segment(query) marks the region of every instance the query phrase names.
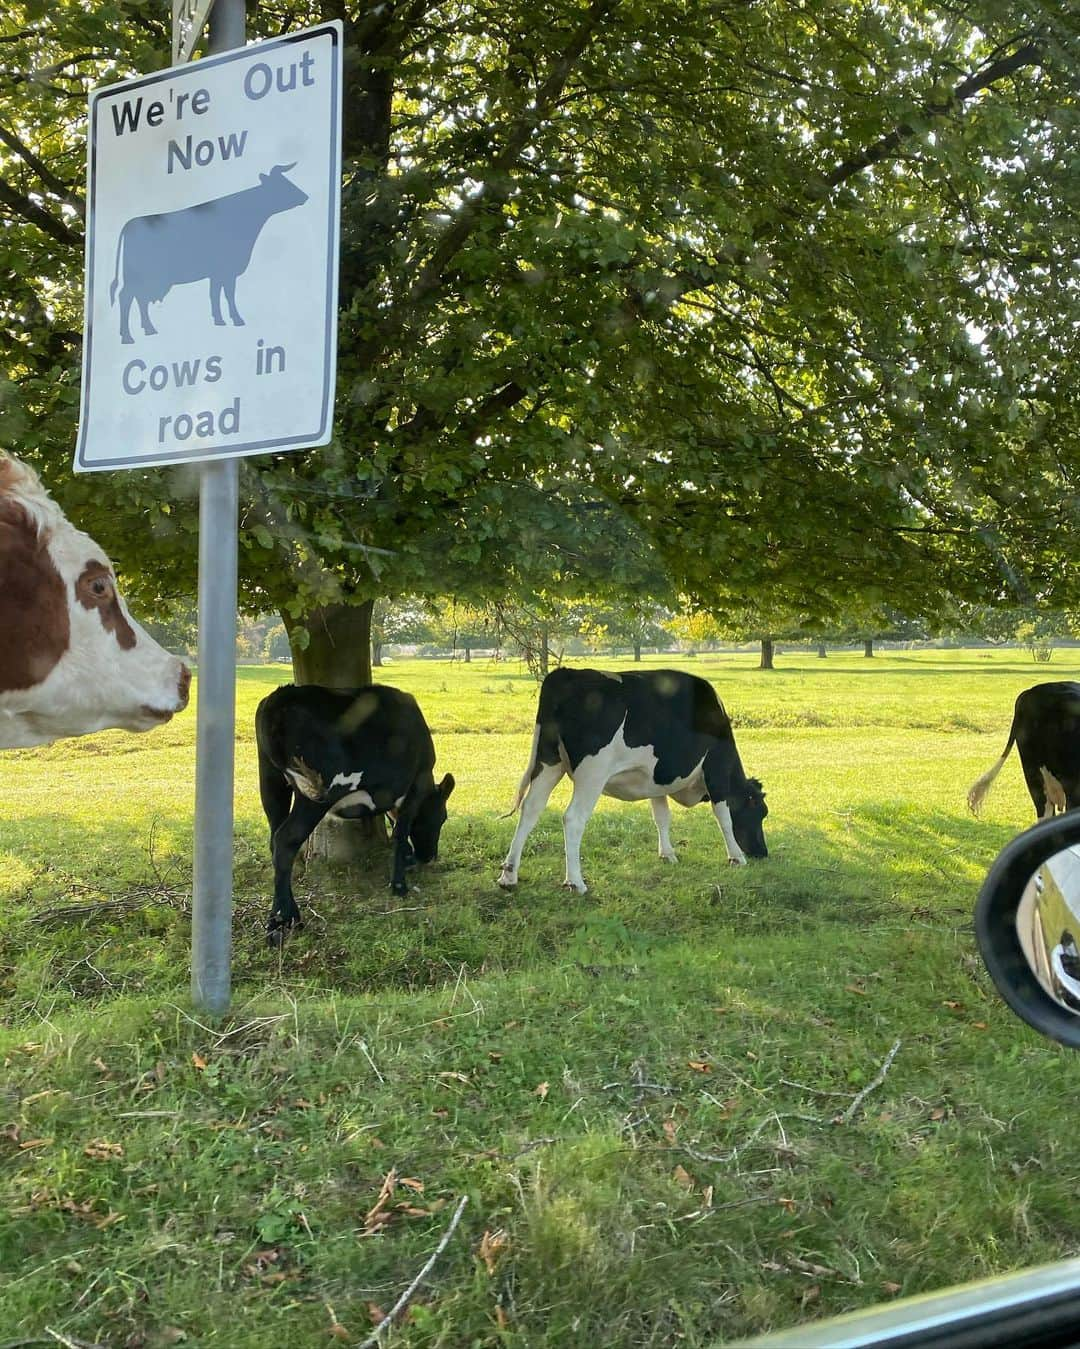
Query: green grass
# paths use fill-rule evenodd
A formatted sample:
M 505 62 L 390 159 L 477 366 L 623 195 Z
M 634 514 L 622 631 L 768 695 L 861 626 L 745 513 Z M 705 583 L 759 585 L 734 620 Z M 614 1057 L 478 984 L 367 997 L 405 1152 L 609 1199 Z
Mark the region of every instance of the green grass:
M 1062 652 L 1048 668 L 1000 651 L 781 657 L 775 674 L 757 673 L 751 655 L 700 656 L 681 665 L 713 680 L 734 718 L 744 764 L 768 789 L 770 860 L 738 871 L 725 867 L 720 833 L 706 810 L 675 813 L 676 867 L 659 861 L 649 809 L 605 800 L 584 835 L 585 898 L 562 892 L 561 785 L 525 851 L 517 892 L 493 884 L 513 826 L 503 819 L 528 755 L 537 690 L 518 665 L 401 662 L 380 676 L 417 694 L 435 734 L 440 769 L 458 778 L 438 865 L 414 873 L 408 898 L 391 896 L 385 859 L 365 873 L 311 865 L 296 886 L 308 926 L 277 953 L 262 944 L 271 881 L 250 730 L 255 706 L 288 667 L 243 668 L 238 682 L 235 1011 L 220 1027 L 193 1016 L 187 996 L 194 719 L 190 714 L 143 738 L 110 734 L 5 756 L 0 828 L 0 1340 L 59 1334 L 111 1346 L 359 1343 L 433 1251 L 460 1195 L 470 1197 L 459 1227 L 392 1340 L 397 1346 L 699 1346 L 1069 1254 L 1080 1248 L 1074 1198 L 1080 1159 L 1073 1126 L 1080 1065 L 1013 1019 L 981 971 L 969 925 L 975 891 L 997 849 L 1034 816 L 1015 759 L 1004 768 L 979 822 L 966 814 L 965 789 L 1003 750 L 1015 693 L 1036 681 L 1080 676 Z M 837 1122 L 900 1038 L 891 1071 L 849 1122 Z M 379 1209 L 379 1192 L 390 1170 L 409 1180 Z M 485 1261 L 483 1234 L 500 1234 Z

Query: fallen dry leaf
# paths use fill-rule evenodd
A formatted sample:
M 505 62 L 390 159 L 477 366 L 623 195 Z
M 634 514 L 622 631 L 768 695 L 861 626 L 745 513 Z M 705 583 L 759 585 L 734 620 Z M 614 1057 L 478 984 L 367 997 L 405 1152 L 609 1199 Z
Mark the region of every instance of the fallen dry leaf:
M 785 1208 L 790 1213 L 794 1213 L 797 1208 L 797 1203 L 792 1198 L 780 1197 L 777 1201 L 779 1205 Z
M 489 1276 L 493 1275 L 499 1261 L 510 1247 L 510 1241 L 507 1232 L 500 1227 L 493 1232 L 486 1228 L 477 1249 L 478 1257 L 483 1260 Z
M 532 1094 L 537 1095 L 541 1101 L 546 1100 L 549 1089 L 549 1082 L 543 1081 L 534 1088 Z
M 940 1107 L 933 1109 L 930 1115 L 930 1118 L 935 1121 L 939 1121 L 945 1117 L 947 1113 L 947 1109 Z
M 984 1031 L 988 1029 L 988 1023 L 981 1021 L 976 1021 L 971 1023 L 973 1028 Z
M 424 1192 L 424 1184 L 421 1180 L 410 1177 L 401 1177 L 397 1183 L 415 1192 L 420 1193 Z
M 384 1178 L 377 1200 L 365 1216 L 363 1226 L 369 1231 L 383 1225 L 390 1220 L 391 1215 L 387 1210 L 387 1206 L 395 1191 L 398 1179 L 396 1169 L 391 1168 Z
M 501 1304 L 497 1304 L 495 1310 L 496 1322 L 500 1329 L 504 1329 L 508 1328 L 509 1322 L 509 1318 L 505 1310 Z
M 669 1143 L 674 1143 L 676 1138 L 677 1126 L 672 1119 L 664 1119 L 662 1126 L 663 1131 Z
M 351 1337 L 349 1332 L 345 1326 L 336 1321 L 328 1327 L 327 1333 L 334 1338 L 343 1341 L 348 1341 Z
M 674 1181 L 686 1190 L 693 1190 L 696 1185 L 696 1181 L 681 1165 L 677 1165 L 672 1173 Z
M 207 1065 L 207 1060 L 197 1052 L 193 1052 L 191 1058 L 192 1063 L 196 1070 L 202 1071 L 206 1069 Z
M 94 1139 L 84 1147 L 84 1155 L 96 1160 L 112 1160 L 122 1157 L 124 1153 L 123 1146 L 118 1143 L 112 1143 L 103 1139 Z
M 373 1325 L 380 1325 L 386 1318 L 386 1313 L 382 1307 L 370 1301 L 365 1307 Z
M 892 1281 L 882 1281 L 881 1286 L 884 1291 L 890 1295 L 894 1295 L 901 1290 L 902 1285 Z
M 855 985 L 847 985 L 844 990 L 862 996 L 867 996 L 867 992 L 866 990 Z
M 18 1144 L 19 1149 L 23 1151 L 42 1147 L 50 1145 L 53 1141 L 51 1137 L 42 1137 L 23 1141 Z
M 453 1070 L 444 1070 L 437 1074 L 438 1078 L 444 1080 L 451 1080 L 458 1081 L 465 1084 L 470 1084 L 470 1078 L 465 1074 L 461 1072 Z
M 710 1073 L 713 1067 L 708 1062 L 700 1060 L 690 1060 L 687 1065 L 694 1071 L 702 1073 Z

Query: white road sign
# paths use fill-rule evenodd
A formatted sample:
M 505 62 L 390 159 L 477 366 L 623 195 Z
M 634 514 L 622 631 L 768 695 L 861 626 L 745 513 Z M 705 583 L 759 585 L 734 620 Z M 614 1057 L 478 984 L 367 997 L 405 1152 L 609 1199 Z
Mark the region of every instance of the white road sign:
M 335 368 L 341 148 L 340 124 L 342 25 L 337 21 L 95 91 L 91 96 L 82 402 L 75 471 L 152 466 L 325 445 L 331 434 Z

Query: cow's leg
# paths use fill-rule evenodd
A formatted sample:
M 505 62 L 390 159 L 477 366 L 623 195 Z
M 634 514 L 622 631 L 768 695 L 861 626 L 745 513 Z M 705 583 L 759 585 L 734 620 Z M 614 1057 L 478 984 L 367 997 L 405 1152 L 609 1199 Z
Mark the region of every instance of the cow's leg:
M 712 802 L 712 810 L 723 835 L 727 850 L 730 864 L 742 866 L 747 864 L 747 859 L 735 838 L 730 810 L 726 802 L 722 800 Z
M 1066 792 L 1060 780 L 1044 766 L 1040 766 L 1040 773 L 1044 788 L 1046 799 L 1046 804 L 1043 814 L 1043 818 L 1049 818 L 1058 813 L 1063 813 L 1067 809 Z
M 319 801 L 313 801 L 297 793 L 288 816 L 275 831 L 272 841 L 272 852 L 274 868 L 274 898 L 267 926 L 267 943 L 272 946 L 280 946 L 288 929 L 301 925 L 300 913 L 293 894 L 291 879 L 293 864 L 300 848 L 328 811 L 328 803 Z
M 650 804 L 658 835 L 658 851 L 661 858 L 670 862 L 677 862 L 678 858 L 671 845 L 670 832 L 671 813 L 669 802 L 666 796 L 650 798 Z
M 234 326 L 246 326 L 236 307 L 235 294 L 236 276 L 230 276 L 223 283 L 224 292 L 230 316 Z
M 1054 814 L 1053 802 L 1048 797 L 1045 784 L 1041 774 L 1037 769 L 1030 774 L 1025 768 L 1024 775 L 1026 784 L 1035 810 L 1037 820 L 1049 818 Z
M 220 306 L 220 300 L 222 289 L 222 282 L 214 277 L 210 277 L 209 284 L 210 304 L 213 323 L 217 326 L 225 326 L 225 322 L 222 316 Z
M 149 302 L 141 295 L 136 297 L 139 311 L 142 330 L 145 335 L 156 335 L 157 331 L 150 319 L 148 309 Z
M 574 779 L 574 789 L 571 801 L 563 817 L 566 872 L 563 885 L 581 894 L 587 893 L 587 887 L 582 875 L 580 861 L 580 847 L 584 829 L 596 806 L 607 780 L 606 769 L 601 772 L 598 765 L 591 773 L 588 768 L 579 767 Z
M 508 853 L 503 863 L 497 883 L 504 888 L 512 888 L 518 882 L 518 868 L 524 844 L 535 826 L 554 788 L 564 775 L 565 770 L 561 764 L 542 765 L 540 771 L 530 784 L 521 805 L 519 821 Z
M 134 340 L 130 331 L 129 319 L 130 311 L 134 296 L 130 288 L 125 285 L 121 287 L 118 298 L 120 323 L 120 332 L 122 344 L 133 344 Z
M 394 855 L 391 882 L 391 889 L 396 895 L 403 896 L 407 894 L 408 888 L 405 877 L 406 868 L 415 864 L 415 855 L 410 842 L 409 835 L 415 818 L 418 802 L 413 802 L 408 797 L 397 813 L 393 830 Z

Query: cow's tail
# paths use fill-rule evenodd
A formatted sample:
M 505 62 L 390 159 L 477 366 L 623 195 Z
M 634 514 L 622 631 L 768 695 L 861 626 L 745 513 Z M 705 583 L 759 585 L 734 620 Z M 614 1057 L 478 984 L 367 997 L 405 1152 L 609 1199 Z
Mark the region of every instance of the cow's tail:
M 978 814 L 982 803 L 996 777 L 1010 754 L 1016 739 L 1014 715 L 1013 723 L 1010 728 L 1009 739 L 1003 752 L 995 764 L 970 787 L 967 798 L 969 807 L 973 814 Z
M 517 789 L 515 798 L 509 810 L 498 818 L 505 819 L 517 813 L 527 793 L 530 784 L 533 778 L 536 765 L 541 732 L 541 724 L 539 719 L 535 726 L 531 750 L 528 762 Z
M 120 232 L 118 239 L 114 270 L 114 277 L 110 286 L 110 305 L 114 304 L 119 281 L 119 272 L 121 252 L 124 244 L 127 227 L 126 223 Z

